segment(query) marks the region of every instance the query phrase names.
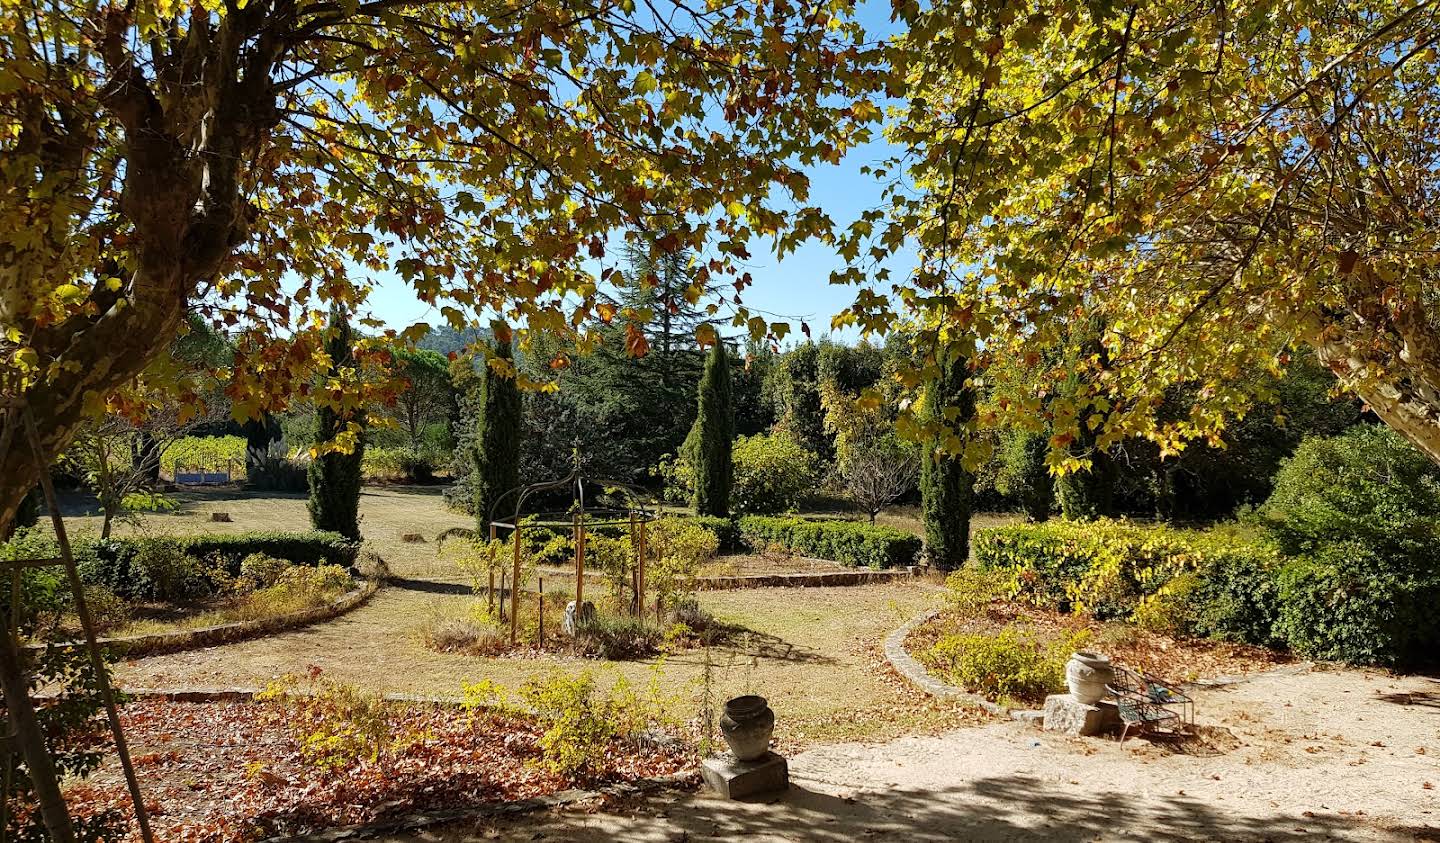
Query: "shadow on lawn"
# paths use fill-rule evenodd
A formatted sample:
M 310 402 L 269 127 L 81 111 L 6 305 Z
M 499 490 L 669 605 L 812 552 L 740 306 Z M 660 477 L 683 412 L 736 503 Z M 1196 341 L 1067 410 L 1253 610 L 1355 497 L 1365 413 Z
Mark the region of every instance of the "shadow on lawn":
M 1281 814 L 1250 816 L 1204 800 L 1180 795 L 1140 798 L 1133 792 L 1112 790 L 1100 784 L 1084 787 L 1047 782 L 1025 775 L 994 776 L 954 787 L 931 790 L 880 790 L 842 798 L 806 788 L 802 778 L 772 804 L 734 804 L 693 796 L 665 799 L 662 805 L 637 800 L 614 810 L 618 817 L 587 818 L 582 815 L 546 814 L 520 818 L 496 826 L 493 821 L 475 821 L 419 834 L 377 837 L 391 843 L 470 843 L 481 840 L 546 840 L 591 841 L 619 839 L 634 841 L 706 840 L 800 840 L 824 843 L 854 843 L 858 840 L 932 841 L 979 840 L 1013 841 L 1126 840 L 1253 840 L 1284 841 L 1326 839 L 1353 831 L 1370 836 L 1376 828 L 1339 816 L 1294 817 Z

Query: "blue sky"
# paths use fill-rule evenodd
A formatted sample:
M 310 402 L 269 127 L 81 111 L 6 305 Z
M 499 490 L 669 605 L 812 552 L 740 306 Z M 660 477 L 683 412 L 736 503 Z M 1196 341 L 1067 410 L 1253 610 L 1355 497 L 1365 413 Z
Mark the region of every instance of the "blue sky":
M 831 332 L 830 319 L 854 300 L 855 287 L 828 284 L 829 274 L 844 263 L 832 248 L 812 241 L 780 261 L 767 241 L 751 244 L 752 259 L 745 264 L 755 281 L 741 297 L 746 307 L 763 312 L 774 321 L 792 321 L 796 337 L 800 319 L 808 322 L 816 338 L 826 333 L 852 341 L 859 335 L 855 331 Z M 882 185 L 859 170 L 866 165 L 877 165 L 896 151 L 881 138 L 851 150 L 838 165 L 807 168 L 811 181 L 810 203 L 824 210 L 841 229 L 866 210 L 879 205 Z M 401 328 L 417 322 L 442 323 L 438 309 L 420 302 L 405 283 L 393 278 L 379 281 L 370 299 L 370 312 L 391 326 Z M 890 0 L 871 0 L 862 6 L 860 18 L 871 38 L 882 37 L 894 32 L 889 19 Z M 894 278 L 902 278 L 915 262 L 914 251 L 905 250 L 888 264 Z

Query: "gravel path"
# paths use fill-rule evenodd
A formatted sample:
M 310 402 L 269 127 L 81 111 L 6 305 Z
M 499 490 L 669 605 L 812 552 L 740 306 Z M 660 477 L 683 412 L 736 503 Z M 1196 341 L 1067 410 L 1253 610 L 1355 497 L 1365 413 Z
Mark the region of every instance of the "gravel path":
M 1312 670 L 1301 674 L 1262 677 L 1236 686 L 1200 692 L 1197 716 L 1203 739 L 1179 749 L 1132 739 L 1122 747 L 1113 741 L 1059 738 L 1016 723 L 998 722 L 932 737 L 907 737 L 882 745 L 842 744 L 807 751 L 791 758 L 792 788 L 774 803 L 725 803 L 703 795 L 672 793 L 606 811 L 559 811 L 481 827 L 459 826 L 420 835 L 380 838 L 393 843 L 496 840 L 653 841 L 716 840 L 790 841 L 1113 840 L 1440 840 L 1440 680 L 1339 670 Z

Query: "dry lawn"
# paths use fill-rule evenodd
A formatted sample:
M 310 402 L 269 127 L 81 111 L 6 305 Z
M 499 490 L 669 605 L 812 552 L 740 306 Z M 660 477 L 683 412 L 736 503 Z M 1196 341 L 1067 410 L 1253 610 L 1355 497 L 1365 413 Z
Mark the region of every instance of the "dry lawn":
M 686 719 L 700 715 L 706 696 L 715 701 L 749 690 L 768 696 L 781 719 L 776 736 L 791 745 L 841 739 L 878 739 L 955 723 L 957 714 L 915 692 L 891 673 L 878 650 L 887 632 L 935 601 L 933 589 L 914 583 L 825 589 L 766 589 L 701 593 L 699 600 L 716 618 L 752 632 L 728 645 L 639 662 L 607 663 L 562 656 L 514 656 L 491 658 L 433 652 L 421 643 L 421 630 L 436 617 L 466 613 L 474 603 L 467 578 L 437 554 L 434 539 L 442 530 L 471 524 L 465 516 L 447 511 L 434 488 L 368 487 L 362 497 L 361 510 L 367 547 L 384 557 L 397 578 L 360 609 L 323 624 L 230 645 L 125 662 L 116 669 L 122 684 L 133 688 L 258 687 L 279 676 L 317 666 L 330 677 L 375 691 L 442 697 L 459 696 L 464 683 L 488 679 L 512 687 L 549 670 L 590 670 L 609 680 L 621 676 L 643 688 L 653 681 L 675 716 Z M 150 515 L 137 529 L 153 533 L 307 529 L 304 497 L 213 491 L 185 493 L 182 515 Z M 546 588 L 573 588 L 573 581 L 547 573 Z M 70 517 L 71 530 L 98 525 L 97 518 Z M 231 523 L 211 523 L 210 512 L 227 512 Z M 425 543 L 405 542 L 404 534 L 423 535 Z

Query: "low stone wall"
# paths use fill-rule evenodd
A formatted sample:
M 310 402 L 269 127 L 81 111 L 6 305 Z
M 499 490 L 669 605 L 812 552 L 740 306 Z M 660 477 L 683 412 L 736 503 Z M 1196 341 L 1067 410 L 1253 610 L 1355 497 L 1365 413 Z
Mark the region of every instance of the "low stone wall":
M 1006 716 L 1010 710 L 981 696 L 935 678 L 906 649 L 905 642 L 912 631 L 941 614 L 939 610 L 931 610 L 912 619 L 886 637 L 883 648 L 887 660 L 900 675 L 923 691 L 935 697 L 954 700 L 963 704 L 976 706 L 996 715 Z
M 879 570 L 863 569 L 815 573 L 804 573 L 740 576 L 715 576 L 698 578 L 695 583 L 696 590 L 724 590 L 754 588 L 850 586 L 912 579 L 919 576 L 919 568 L 909 567 L 902 569 Z
M 99 638 L 98 644 L 127 659 L 132 659 L 229 643 L 331 619 L 364 604 L 380 588 L 380 580 L 372 578 L 364 581 L 361 586 L 338 597 L 326 605 L 268 618 L 151 634 Z M 83 641 L 72 641 L 60 646 L 83 646 Z M 44 649 L 44 644 L 29 644 L 30 649 Z

